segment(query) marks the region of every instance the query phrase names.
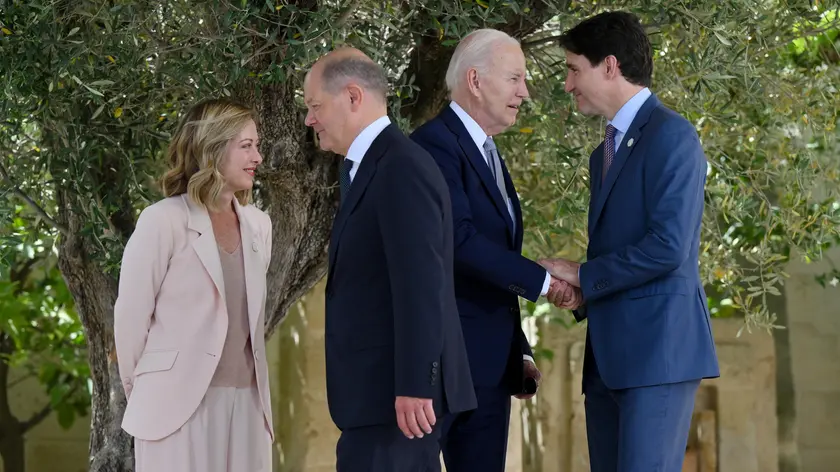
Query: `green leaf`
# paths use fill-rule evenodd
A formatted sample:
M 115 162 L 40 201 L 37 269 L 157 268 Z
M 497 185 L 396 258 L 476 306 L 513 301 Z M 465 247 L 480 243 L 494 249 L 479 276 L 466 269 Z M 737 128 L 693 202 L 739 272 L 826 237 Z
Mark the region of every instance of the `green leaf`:
M 75 420 L 76 413 L 72 407 L 65 405 L 63 405 L 56 410 L 59 425 L 64 429 L 67 430 L 71 428 Z
M 737 78 L 736 76 L 723 74 L 719 72 L 714 72 L 704 75 L 704 79 L 709 80 L 720 80 L 733 79 Z

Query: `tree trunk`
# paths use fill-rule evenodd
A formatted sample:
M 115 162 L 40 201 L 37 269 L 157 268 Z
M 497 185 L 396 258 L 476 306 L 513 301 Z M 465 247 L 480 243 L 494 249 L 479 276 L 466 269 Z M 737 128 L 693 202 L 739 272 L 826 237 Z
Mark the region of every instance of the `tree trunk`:
M 9 402 L 8 385 L 9 366 L 5 359 L 12 351 L 11 343 L 4 333 L 0 332 L 0 454 L 4 472 L 25 472 L 25 455 L 24 428 L 18 419 L 12 414 Z
M 87 342 L 90 370 L 93 384 L 91 412 L 89 468 L 90 472 L 123 472 L 133 471 L 133 442 L 130 436 L 122 430 L 120 425 L 126 402 L 118 371 L 114 347 L 113 324 L 113 308 L 117 292 L 117 281 L 105 273 L 100 264 L 88 255 L 95 253 L 88 246 L 82 232 L 86 221 L 72 208 L 71 199 L 63 189 L 59 194 L 59 217 L 63 225 L 69 229 L 69 233 L 59 239 L 59 268 L 74 299 Z
M 25 447 L 24 436 L 16 426 L 19 426 L 15 420 L 12 424 L 8 424 L 0 428 L 0 458 L 2 458 L 3 472 L 25 472 Z M 1 422 L 6 420 L 0 419 Z

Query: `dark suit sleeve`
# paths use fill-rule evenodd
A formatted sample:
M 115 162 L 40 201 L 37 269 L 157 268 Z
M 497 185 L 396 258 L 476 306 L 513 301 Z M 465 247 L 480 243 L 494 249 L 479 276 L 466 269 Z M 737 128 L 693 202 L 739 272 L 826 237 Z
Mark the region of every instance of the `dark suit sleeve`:
M 383 191 L 377 195 L 377 210 L 390 281 L 394 316 L 395 392 L 397 396 L 432 398 L 434 387 L 431 382 L 432 370 L 440 371 L 439 363 L 443 347 L 443 302 L 444 284 L 448 281 L 444 258 L 444 241 L 446 237 L 443 225 L 444 213 L 442 203 L 447 196 L 436 189 L 430 170 L 436 170 L 418 165 L 412 159 L 397 156 L 382 166 Z
M 580 270 L 581 289 L 587 302 L 618 292 L 642 285 L 677 268 L 689 255 L 694 234 L 702 216 L 706 167 L 706 160 L 696 133 L 690 123 L 676 119 L 665 123 L 655 136 L 658 141 L 651 144 L 652 151 L 645 156 L 646 188 L 645 200 L 648 210 L 647 214 L 637 216 L 646 219 L 648 226 L 646 235 L 637 243 L 593 259 L 583 264 Z
M 411 137 L 428 151 L 438 164 L 447 182 L 452 203 L 453 223 L 455 238 L 455 263 L 458 270 L 533 302 L 537 301 L 541 293 L 546 276 L 546 271 L 543 267 L 521 255 L 518 251 L 510 250 L 491 241 L 478 232 L 473 225 L 469 201 L 462 182 L 460 159 L 457 154 L 422 136 L 415 135 Z

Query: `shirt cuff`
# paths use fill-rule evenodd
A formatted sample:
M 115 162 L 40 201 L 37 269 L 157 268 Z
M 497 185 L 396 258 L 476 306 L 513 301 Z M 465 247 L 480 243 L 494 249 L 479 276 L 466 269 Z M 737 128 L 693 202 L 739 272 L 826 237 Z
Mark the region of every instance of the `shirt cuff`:
M 523 354 L 523 359 L 527 361 L 529 361 L 535 365 L 536 365 L 534 358 L 532 356 L 525 354 Z
M 549 272 L 547 271 L 546 270 L 546 275 L 542 289 L 540 296 L 545 296 L 548 292 L 550 285 L 551 280 L 551 276 Z

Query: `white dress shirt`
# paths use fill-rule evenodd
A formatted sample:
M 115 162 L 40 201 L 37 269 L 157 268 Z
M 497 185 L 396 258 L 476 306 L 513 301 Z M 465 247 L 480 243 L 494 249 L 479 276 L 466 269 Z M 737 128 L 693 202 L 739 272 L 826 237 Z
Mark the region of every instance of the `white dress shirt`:
M 350 176 L 351 184 L 354 179 L 360 165 L 365 155 L 374 141 L 378 136 L 391 122 L 388 116 L 386 115 L 379 118 L 362 130 L 360 134 L 355 138 L 348 150 L 346 158 L 354 163 L 350 171 Z

